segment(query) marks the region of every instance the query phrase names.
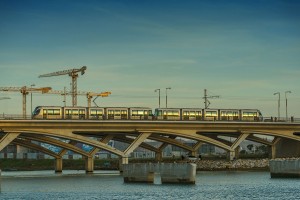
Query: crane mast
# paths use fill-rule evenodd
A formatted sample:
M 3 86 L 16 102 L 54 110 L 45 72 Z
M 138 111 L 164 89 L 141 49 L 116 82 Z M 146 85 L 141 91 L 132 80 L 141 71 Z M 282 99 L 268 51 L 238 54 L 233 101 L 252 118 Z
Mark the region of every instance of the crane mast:
M 72 79 L 71 87 L 72 95 L 72 105 L 73 107 L 77 105 L 77 84 L 78 72 L 81 72 L 81 76 L 82 75 L 86 72 L 84 71 L 88 68 L 85 66 L 84 66 L 79 69 L 72 69 L 60 71 L 55 72 L 41 75 L 40 74 L 39 78 L 44 77 L 48 77 L 64 75 L 69 75 Z

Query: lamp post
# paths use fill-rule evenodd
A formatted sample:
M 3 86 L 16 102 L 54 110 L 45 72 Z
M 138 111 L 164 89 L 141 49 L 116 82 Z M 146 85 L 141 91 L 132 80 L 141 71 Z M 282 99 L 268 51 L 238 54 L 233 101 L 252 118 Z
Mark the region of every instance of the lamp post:
M 280 92 L 277 92 L 273 94 L 276 95 L 278 94 L 278 98 L 279 96 L 278 101 L 278 121 L 280 118 Z
M 32 120 L 32 91 L 31 94 L 31 117 L 30 117 Z M 31 84 L 31 89 L 34 85 L 35 87 L 35 84 Z
M 287 99 L 287 93 L 291 93 L 291 91 L 285 91 L 285 95 L 286 105 L 286 122 L 288 119 L 288 113 L 287 108 L 288 104 Z
M 167 87 L 169 88 L 166 88 L 166 109 L 167 107 L 167 90 L 169 89 L 170 91 L 171 87 Z
M 159 94 L 159 109 L 160 107 L 160 89 L 155 89 L 155 92 L 157 92 L 158 90 Z

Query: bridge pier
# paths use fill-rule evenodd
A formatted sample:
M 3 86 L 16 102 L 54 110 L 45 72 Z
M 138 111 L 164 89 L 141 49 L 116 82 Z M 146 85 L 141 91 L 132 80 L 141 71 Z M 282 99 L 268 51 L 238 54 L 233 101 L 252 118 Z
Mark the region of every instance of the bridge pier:
M 236 152 L 234 151 L 229 151 L 229 160 L 231 161 L 235 159 L 236 159 Z
M 195 156 L 197 156 L 197 152 L 195 151 L 191 151 L 191 156 L 197 157 Z
M 56 158 L 55 161 L 55 173 L 62 173 L 62 166 L 63 160 L 61 156 L 60 158 Z
M 128 159 L 129 161 L 128 157 L 121 157 L 119 160 L 119 171 L 122 172 L 123 172 L 123 166 L 124 164 L 128 164 L 129 163 Z
M 272 147 L 272 153 L 274 156 L 272 155 L 272 157 L 277 158 L 282 158 L 295 157 L 299 157 L 300 155 L 300 142 L 290 139 L 286 138 L 282 138 L 279 140 L 274 145 L 274 151 L 273 148 L 273 144 Z
M 162 151 L 158 152 L 156 152 L 155 157 L 155 159 L 157 162 L 161 162 L 162 160 Z
M 86 173 L 93 173 L 94 169 L 94 161 L 93 157 L 86 157 L 85 162 L 85 167 Z

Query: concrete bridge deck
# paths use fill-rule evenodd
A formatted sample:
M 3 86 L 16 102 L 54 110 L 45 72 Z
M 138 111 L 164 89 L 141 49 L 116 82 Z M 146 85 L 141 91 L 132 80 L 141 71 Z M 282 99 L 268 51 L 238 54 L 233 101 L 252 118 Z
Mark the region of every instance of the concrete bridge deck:
M 74 120 L 0 120 L 0 150 L 12 143 L 34 149 L 52 156 L 56 159 L 56 171 L 62 171 L 62 156 L 69 150 L 82 155 L 86 158 L 86 168 L 87 172 L 93 171 L 93 156 L 101 149 L 108 151 L 119 156 L 124 164 L 128 163 L 128 156 L 132 152 L 139 146 L 155 152 L 157 160 L 162 160 L 162 150 L 169 144 L 174 145 L 189 151 L 193 156 L 204 142 L 221 148 L 227 151 L 230 159 L 236 158 L 239 145 L 245 140 L 255 141 L 270 146 L 272 150 L 272 159 L 281 156 L 299 156 L 300 152 L 300 123 L 272 122 L 213 122 L 205 121 L 201 122 L 189 121 L 135 121 L 131 120 L 121 121 L 122 120 L 110 121 Z M 115 140 L 124 142 L 129 144 L 125 150 L 120 150 L 106 144 L 111 140 Z M 53 152 L 31 141 L 36 141 L 61 147 L 62 151 L 58 153 Z M 194 146 L 189 146 L 177 140 L 177 137 L 195 140 Z M 89 153 L 76 146 L 77 143 L 83 143 L 94 147 Z M 144 142 L 148 139 L 163 143 L 158 147 L 154 147 Z M 261 139 L 257 134 L 275 137 L 272 141 Z M 219 137 L 220 135 L 235 138 L 235 141 L 230 142 Z M 67 142 L 57 139 L 65 139 Z

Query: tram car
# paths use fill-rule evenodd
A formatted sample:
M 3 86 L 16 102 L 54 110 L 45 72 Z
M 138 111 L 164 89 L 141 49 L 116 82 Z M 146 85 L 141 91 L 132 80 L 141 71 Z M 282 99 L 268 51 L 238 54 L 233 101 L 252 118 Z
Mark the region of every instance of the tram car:
M 148 120 L 152 119 L 152 109 L 145 107 L 88 107 L 69 107 L 47 106 L 37 106 L 33 112 L 32 117 L 34 119 L 63 119 L 82 120 L 86 119 L 93 120 L 130 120 L 128 119 L 137 120 Z
M 48 106 L 39 106 L 34 109 L 32 119 L 61 119 L 84 120 L 151 120 L 196 121 L 262 121 L 262 115 L 260 111 L 256 109 L 213 109 L 191 108 L 156 108 L 154 114 L 152 114 L 152 109 L 147 107 L 70 107 Z
M 260 111 L 256 109 L 212 109 L 190 108 L 156 108 L 155 111 L 155 119 L 158 120 L 172 120 L 195 121 L 262 121 L 262 115 Z

